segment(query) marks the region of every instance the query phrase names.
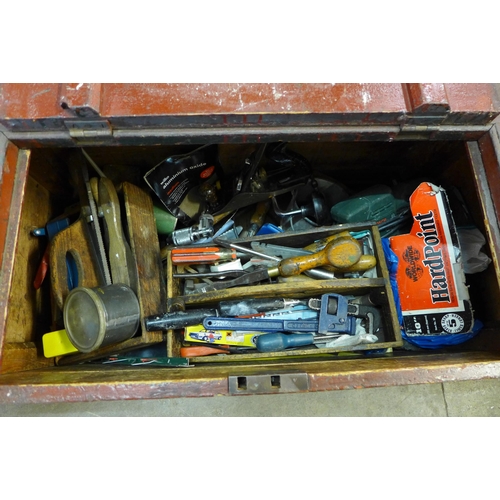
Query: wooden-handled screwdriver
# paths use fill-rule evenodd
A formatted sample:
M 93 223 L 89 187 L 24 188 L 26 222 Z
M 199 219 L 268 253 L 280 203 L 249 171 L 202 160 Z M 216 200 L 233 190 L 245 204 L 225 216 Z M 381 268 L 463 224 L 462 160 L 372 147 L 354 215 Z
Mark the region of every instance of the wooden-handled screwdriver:
M 307 270 L 326 265 L 331 265 L 340 270 L 351 268 L 359 261 L 362 255 L 362 249 L 360 244 L 352 237 L 343 237 L 332 241 L 326 245 L 324 249 L 312 254 L 296 257 L 291 257 L 283 260 L 277 265 L 281 276 L 294 276 L 302 273 Z
M 308 255 L 283 259 L 275 258 L 278 266 L 269 268 L 268 271 L 270 277 L 282 276 L 286 277 L 290 276 L 294 276 L 299 274 L 327 264 L 331 265 L 340 270 L 348 269 L 355 265 L 360 259 L 362 255 L 361 245 L 353 237 L 342 237 L 329 242 L 321 251 Z M 273 259 L 273 258 L 235 244 L 230 241 L 226 241 L 219 239 L 213 241 L 218 245 L 231 248 L 254 255 L 256 254 L 262 257 Z
M 357 272 L 364 272 L 376 266 L 376 259 L 373 255 L 363 254 L 357 262 L 352 266 L 348 268 L 342 268 L 344 269 L 336 268 L 331 265 L 327 265 L 325 268 L 334 272 L 350 272 L 348 273 Z M 346 230 L 335 234 L 317 241 L 303 248 L 309 251 L 315 253 L 325 248 L 327 244 L 337 239 L 345 237 L 352 237 L 349 231 Z

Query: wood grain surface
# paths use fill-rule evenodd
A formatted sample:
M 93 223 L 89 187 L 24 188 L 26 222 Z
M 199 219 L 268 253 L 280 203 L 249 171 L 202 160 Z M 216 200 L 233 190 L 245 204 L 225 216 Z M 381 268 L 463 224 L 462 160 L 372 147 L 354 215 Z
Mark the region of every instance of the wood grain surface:
M 144 317 L 164 311 L 166 299 L 165 283 L 163 275 L 159 244 L 153 210 L 153 204 L 150 196 L 143 190 L 131 183 L 123 182 L 122 187 L 125 209 L 125 215 L 131 250 L 135 259 L 138 278 L 137 294 L 139 301 L 141 313 L 141 323 L 145 343 L 162 341 L 163 337 L 163 332 L 145 332 Z
M 79 218 L 76 222 L 57 234 L 53 239 L 51 243 L 50 254 L 50 270 L 52 290 L 57 306 L 62 310 L 66 298 L 69 292 L 68 283 L 68 274 L 66 264 L 67 253 L 70 253 L 75 260 L 78 271 L 78 286 L 82 286 L 92 288 L 100 285 L 96 271 L 96 267 L 92 249 L 88 224 L 83 218 Z
M 39 369 L 40 368 L 49 367 L 54 365 L 53 359 L 44 358 L 40 353 L 40 350 L 34 342 L 16 342 L 14 343 L 7 343 L 5 344 L 2 356 L 2 365 L 0 371 L 1 374 Z
M 19 230 L 9 303 L 10 304 L 6 327 L 6 342 L 27 342 L 35 340 L 37 327 L 40 322 L 40 314 L 44 312 L 46 317 L 49 311 L 40 311 L 44 307 L 41 303 L 43 291 L 34 289 L 33 281 L 47 242 L 46 238 L 38 238 L 32 235 L 31 231 L 38 227 L 44 227 L 50 216 L 50 206 L 49 195 L 46 190 L 30 177 L 28 177 L 26 188 L 26 195 L 30 201 L 23 206 Z

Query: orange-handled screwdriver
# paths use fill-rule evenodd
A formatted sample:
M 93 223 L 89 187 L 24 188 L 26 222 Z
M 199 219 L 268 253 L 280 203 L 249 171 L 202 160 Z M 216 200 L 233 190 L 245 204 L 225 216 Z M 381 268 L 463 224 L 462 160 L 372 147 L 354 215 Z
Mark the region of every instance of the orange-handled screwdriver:
M 174 248 L 171 252 L 171 259 L 173 264 L 200 263 L 209 263 L 216 262 L 220 260 L 234 260 L 242 256 L 236 250 L 224 249 L 217 247 L 193 247 L 189 248 Z
M 180 356 L 185 358 L 201 356 L 205 356 L 217 354 L 229 354 L 247 352 L 249 351 L 249 349 L 236 347 L 232 347 L 225 345 L 209 346 L 201 345 L 199 346 L 195 346 L 181 347 L 180 352 Z

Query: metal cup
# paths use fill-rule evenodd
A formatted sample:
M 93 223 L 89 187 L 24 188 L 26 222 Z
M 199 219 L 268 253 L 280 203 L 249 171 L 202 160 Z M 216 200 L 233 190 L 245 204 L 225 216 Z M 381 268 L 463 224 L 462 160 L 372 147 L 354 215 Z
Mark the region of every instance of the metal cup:
M 140 309 L 138 299 L 130 287 L 122 284 L 113 284 L 106 286 L 93 288 L 77 287 L 70 292 L 64 304 L 63 315 L 64 325 L 71 343 L 81 352 L 90 353 L 104 346 L 121 342 L 132 338 L 137 331 L 140 323 Z

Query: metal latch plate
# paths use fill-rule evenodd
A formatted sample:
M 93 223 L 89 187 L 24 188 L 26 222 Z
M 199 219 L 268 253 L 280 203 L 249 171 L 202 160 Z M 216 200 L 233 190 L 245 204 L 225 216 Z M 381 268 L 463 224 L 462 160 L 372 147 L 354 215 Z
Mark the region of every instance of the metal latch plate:
M 309 378 L 307 374 L 303 373 L 288 373 L 286 374 L 270 374 L 242 376 L 229 376 L 229 393 L 232 395 L 257 394 L 290 393 L 309 391 Z

